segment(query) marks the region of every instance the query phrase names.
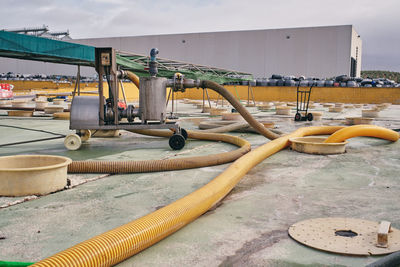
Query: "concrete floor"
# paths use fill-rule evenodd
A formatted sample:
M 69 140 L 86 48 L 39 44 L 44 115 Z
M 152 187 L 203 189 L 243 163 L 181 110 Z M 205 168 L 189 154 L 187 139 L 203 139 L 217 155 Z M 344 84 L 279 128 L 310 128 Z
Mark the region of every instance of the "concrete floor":
M 389 220 L 394 228 L 400 228 L 400 215 L 397 204 L 400 200 L 399 170 L 400 164 L 400 142 L 392 143 L 371 138 L 355 138 L 349 140 L 345 154 L 325 156 L 303 154 L 286 149 L 272 156 L 253 168 L 215 210 L 210 211 L 176 233 L 124 262 L 120 266 L 299 266 L 362 266 L 378 259 L 378 257 L 352 257 L 323 252 L 303 246 L 290 238 L 287 233 L 288 226 L 304 219 L 323 217 L 351 217 L 376 221 Z M 224 170 L 229 164 L 219 166 L 179 171 L 101 176 L 96 174 L 68 175 L 75 184 L 98 176 L 103 178 L 80 185 L 76 187 L 5 208 L 0 208 L 0 260 L 35 262 L 90 238 L 147 214 L 184 196 L 207 183 Z M 63 145 L 62 139 L 0 148 L 0 156 L 20 154 L 47 154 L 68 156 L 74 160 L 138 160 L 205 155 L 235 149 L 232 145 L 221 143 L 189 140 L 183 150 L 176 152 L 169 148 L 167 139 L 143 136 L 125 132 L 118 138 L 93 138 L 78 151 L 67 151 Z M 248 108 L 257 117 L 273 121 L 280 130 L 288 133 L 301 126 L 316 125 L 341 125 L 347 116 L 361 116 L 361 109 L 351 109 L 339 114 L 330 113 L 320 105 L 319 111 L 325 110 L 323 121 L 293 123 L 293 116 L 276 116 L 273 111 L 260 113 L 256 108 Z M 42 117 L 25 119 L 0 116 L 0 124 L 47 130 L 64 134 L 68 133 L 68 121 L 60 121 Z M 45 134 L 30 132 L 0 126 L 0 144 L 31 139 L 49 137 Z M 194 117 L 206 117 L 191 105 L 179 103 L 178 110 L 183 128 L 196 129 Z M 400 106 L 393 106 L 381 113 L 375 124 L 395 129 L 400 127 Z M 231 133 L 249 140 L 254 148 L 269 141 L 262 136 L 249 133 Z M 12 198 L 0 197 L 0 206 L 24 198 Z

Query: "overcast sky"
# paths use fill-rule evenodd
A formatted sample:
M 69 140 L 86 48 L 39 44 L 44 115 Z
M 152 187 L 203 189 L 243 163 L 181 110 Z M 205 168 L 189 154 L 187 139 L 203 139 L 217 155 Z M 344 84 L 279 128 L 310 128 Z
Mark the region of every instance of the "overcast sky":
M 65 0 L 0 0 L 1 5 L 0 14 L 0 28 L 15 28 L 46 25 L 53 31 L 61 31 L 69 29 L 72 38 L 79 38 L 146 35 L 180 33 L 245 30 L 338 25 L 352 24 L 363 40 L 363 70 L 385 70 L 400 71 L 400 0 L 246 0 L 179 0 Z

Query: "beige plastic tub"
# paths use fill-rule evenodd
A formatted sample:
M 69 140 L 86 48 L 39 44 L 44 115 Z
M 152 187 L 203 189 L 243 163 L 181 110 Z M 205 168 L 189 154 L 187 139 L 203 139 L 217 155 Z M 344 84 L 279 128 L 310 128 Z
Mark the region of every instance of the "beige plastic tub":
M 342 112 L 344 108 L 342 107 L 330 107 L 329 110 L 329 112 L 338 113 Z
M 203 110 L 205 114 L 206 113 L 209 113 L 210 112 L 212 108 L 208 107 L 210 106 L 205 106 Z
M 322 118 L 323 112 L 319 112 L 312 111 L 308 113 L 311 113 L 313 116 L 313 120 L 316 121 L 320 121 Z M 305 112 L 301 112 L 301 114 L 304 118 L 305 114 L 306 116 Z
M 32 117 L 33 115 L 33 111 L 29 110 L 11 110 L 7 111 L 8 116 L 21 117 Z
M 70 118 L 70 112 L 61 112 L 57 113 L 53 113 L 53 117 L 54 119 L 65 120 L 69 120 Z
M 240 115 L 242 114 L 236 113 L 222 113 L 222 120 L 232 121 L 236 121 L 243 120 L 242 116 Z
M 49 106 L 45 108 L 44 109 L 45 114 L 50 114 L 59 113 L 64 111 L 64 108 L 61 106 Z
M 0 107 L 7 107 L 11 105 L 11 100 L 0 100 Z
M 344 107 L 344 103 L 335 103 L 335 107 Z
M 64 103 L 64 99 L 53 99 L 53 104 L 56 105 L 62 105 Z
M 347 117 L 346 120 L 346 124 L 351 125 L 368 124 L 372 124 L 373 120 L 373 118 L 359 117 Z
M 272 105 L 268 104 L 265 104 L 261 105 L 257 107 L 258 109 L 258 110 L 262 111 L 266 111 L 272 109 Z
M 291 109 L 291 107 L 283 106 L 276 106 L 276 114 L 279 115 L 290 115 Z
M 13 156 L 0 157 L 0 196 L 15 196 L 38 195 L 43 195 L 63 189 L 67 183 L 67 166 L 72 162 L 71 159 L 65 157 L 48 155 L 19 155 Z
M 218 108 L 212 108 L 210 111 L 210 115 L 213 116 L 222 115 L 222 113 L 226 112 L 226 109 Z
M 333 107 L 336 105 L 332 103 L 324 103 L 323 106 L 324 107 L 328 108 Z
M 340 154 L 345 152 L 345 146 L 348 142 L 347 141 L 339 143 L 323 143 L 326 139 L 326 137 L 320 137 L 310 136 L 308 137 L 301 137 L 293 138 L 289 139 L 291 143 L 291 148 L 296 151 L 303 153 L 312 154 L 324 155 L 335 154 Z
M 244 106 L 248 107 L 253 107 L 257 106 L 253 103 L 249 103 Z
M 318 121 L 320 121 L 322 118 L 323 112 L 311 112 L 313 115 L 313 120 Z
M 48 105 L 48 101 L 36 100 L 35 105 L 36 109 L 43 109 L 47 107 Z
M 373 110 L 362 110 L 362 117 L 372 118 L 376 118 L 379 117 L 379 110 L 371 109 Z
M 27 104 L 27 100 L 23 99 L 19 99 L 15 100 L 12 100 L 12 107 L 27 107 L 28 103 Z

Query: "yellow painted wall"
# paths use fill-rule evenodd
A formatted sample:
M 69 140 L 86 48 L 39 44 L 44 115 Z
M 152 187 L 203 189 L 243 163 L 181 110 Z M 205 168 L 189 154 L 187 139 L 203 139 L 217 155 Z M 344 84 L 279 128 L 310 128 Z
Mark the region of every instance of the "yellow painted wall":
M 318 102 L 332 102 L 355 103 L 387 103 L 400 104 L 400 88 L 367 88 L 329 87 L 313 87 L 310 100 Z M 296 101 L 296 87 L 253 87 L 254 96 L 256 101 Z M 225 86 L 230 92 L 241 100 L 247 100 L 248 96 L 248 86 Z M 185 92 L 176 94 L 178 98 L 202 99 L 202 89 L 189 89 Z M 216 99 L 217 95 L 216 93 L 209 89 L 208 88 L 209 95 L 211 99 Z M 310 88 L 301 88 L 305 90 Z
M 6 83 L 14 85 L 14 90 L 19 91 L 17 90 L 22 90 L 43 89 L 56 89 L 68 87 L 71 85 L 68 83 L 58 83 L 50 81 L 29 81 L 19 80 L 15 81 L 11 80 L 0 80 L 0 83 Z
M 139 97 L 139 91 L 136 86 L 132 83 L 123 83 L 126 97 L 128 102 L 133 102 L 138 101 Z M 92 84 L 92 85 L 81 88 L 81 91 L 82 95 L 86 95 L 85 92 L 89 91 L 94 92 L 98 92 L 98 89 L 97 84 Z M 74 86 L 69 86 L 71 87 L 66 87 L 61 89 L 49 91 L 45 91 L 49 93 L 62 92 L 73 92 L 74 88 Z M 108 86 L 106 82 L 103 83 L 103 88 L 105 97 L 108 97 Z M 123 99 L 122 89 L 120 87 L 119 94 L 119 99 Z
M 0 83 L 8 83 L 14 85 L 13 91 L 18 95 L 22 94 L 45 93 L 62 93 L 73 92 L 74 88 L 74 84 L 64 83 L 57 83 L 50 81 L 18 81 L 0 80 Z M 139 92 L 137 88 L 134 84 L 129 82 L 130 83 L 123 83 L 128 103 L 129 102 L 137 101 L 139 98 Z M 84 92 L 97 92 L 98 90 L 97 83 L 88 83 L 90 84 L 80 83 L 81 91 L 82 95 L 88 95 Z M 108 86 L 106 82 L 103 85 L 105 96 L 108 97 Z M 119 95 L 121 100 L 123 98 L 122 91 L 120 87 Z
M 318 102 L 332 102 L 355 103 L 387 103 L 400 104 L 400 88 L 359 88 L 337 87 L 315 87 L 312 89 L 311 100 Z M 9 83 L 15 86 L 14 92 L 28 93 L 39 92 L 51 93 L 72 92 L 75 85 L 49 82 L 35 81 L 0 81 L 0 83 Z M 254 96 L 256 101 L 296 101 L 296 87 L 253 87 Z M 132 82 L 124 83 L 125 92 L 128 102 L 138 101 L 139 96 L 139 92 L 136 86 Z M 225 86 L 236 98 L 242 100 L 247 100 L 248 96 L 248 86 Z M 203 90 L 194 88 L 188 89 L 183 93 L 176 93 L 176 98 L 181 99 L 185 98 L 196 99 L 202 99 L 203 95 Z M 91 84 L 81 84 L 81 91 L 98 91 L 96 82 Z M 210 99 L 217 99 L 218 94 L 209 89 L 208 91 Z M 103 84 L 105 96 L 108 96 L 107 83 Z M 123 98 L 121 88 L 120 90 L 120 99 Z

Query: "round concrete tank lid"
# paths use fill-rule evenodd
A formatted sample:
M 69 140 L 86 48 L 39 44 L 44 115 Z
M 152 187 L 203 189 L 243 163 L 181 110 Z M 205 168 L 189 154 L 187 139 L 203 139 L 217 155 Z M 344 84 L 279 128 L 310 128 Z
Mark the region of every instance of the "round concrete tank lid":
M 391 253 L 400 250 L 400 230 L 391 227 L 388 236 L 388 247 L 381 247 L 377 246 L 377 238 L 380 226 L 378 222 L 352 218 L 329 217 L 327 218 L 318 218 L 306 220 L 294 224 L 288 229 L 289 234 L 292 238 L 300 243 L 313 248 L 325 251 L 342 254 L 364 256 L 375 255 L 382 255 Z

